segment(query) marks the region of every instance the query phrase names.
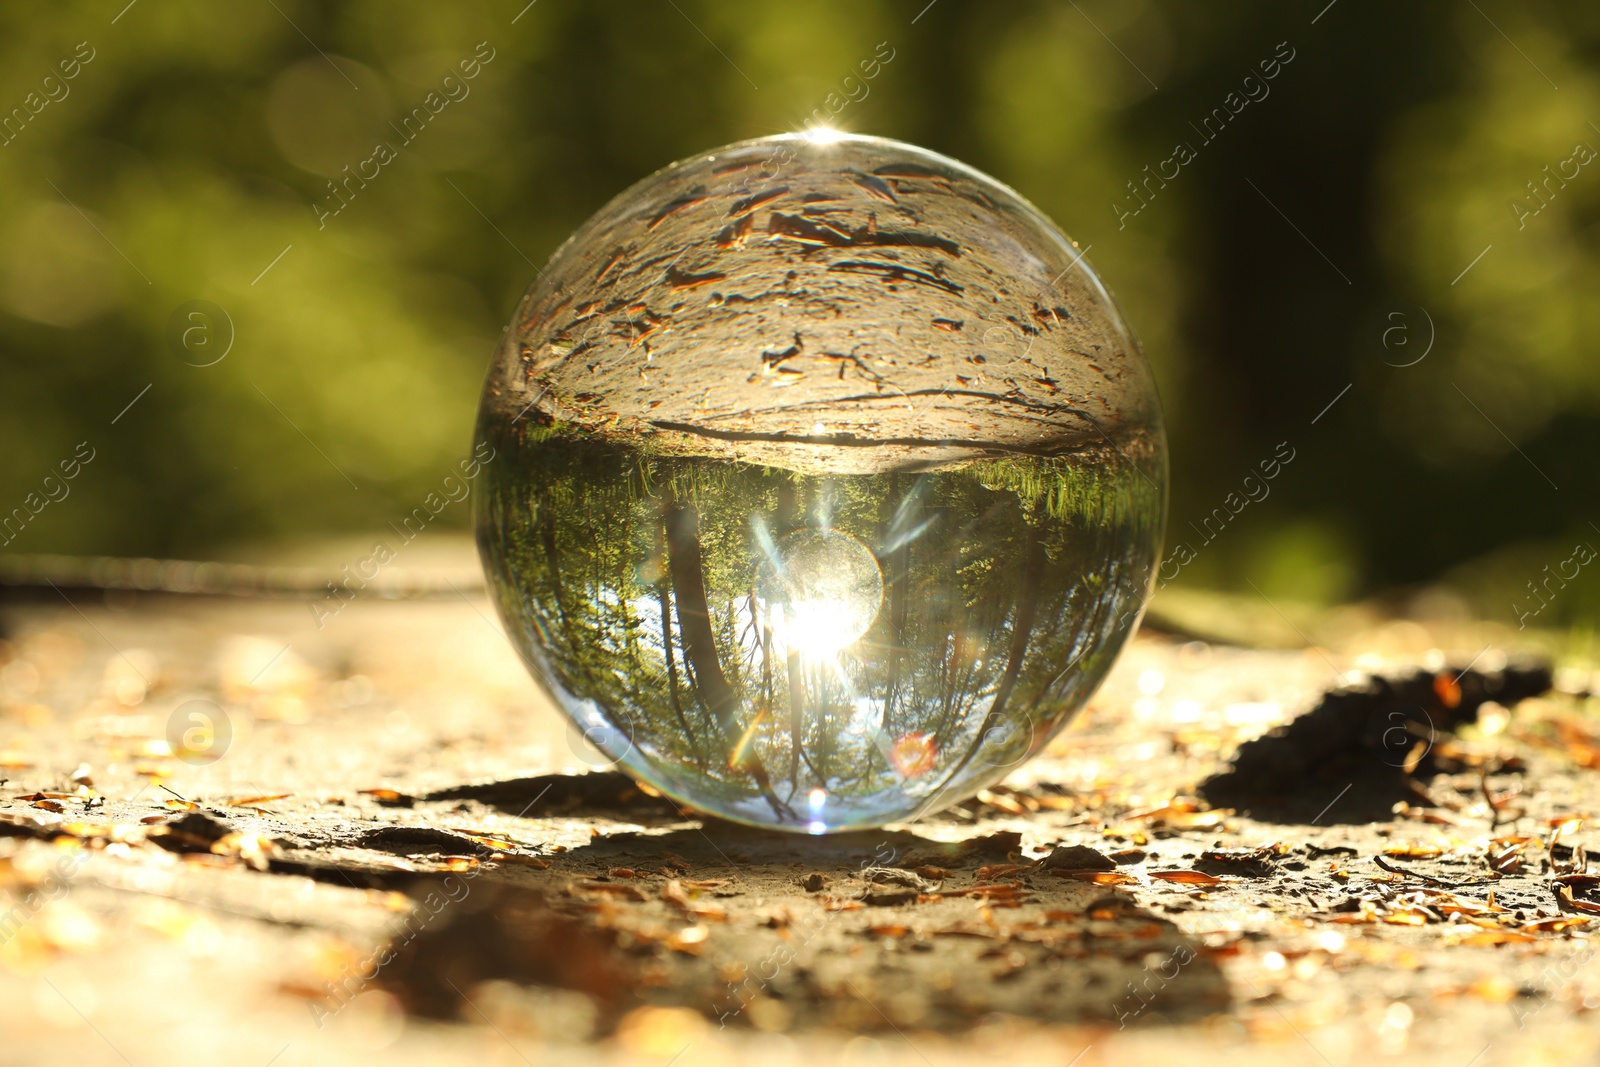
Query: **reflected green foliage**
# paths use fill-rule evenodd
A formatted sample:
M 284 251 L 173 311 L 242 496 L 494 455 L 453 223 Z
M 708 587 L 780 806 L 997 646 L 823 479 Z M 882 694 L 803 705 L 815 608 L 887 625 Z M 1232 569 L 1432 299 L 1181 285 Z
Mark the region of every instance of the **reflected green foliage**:
M 974 4 L 901 0 L 586 3 L 579 0 L 308 3 L 94 0 L 0 10 L 0 114 L 12 115 L 0 153 L 0 506 L 17 508 L 85 440 L 97 459 L 0 551 L 191 555 L 376 528 L 411 510 L 466 449 L 483 366 L 517 297 L 559 242 L 612 195 L 663 164 L 715 144 L 800 127 L 820 106 L 847 128 L 915 141 L 973 164 L 1019 189 L 1084 246 L 1139 331 L 1162 386 L 1172 447 L 1174 529 L 1210 513 L 1260 457 L 1287 438 L 1305 458 L 1183 572 L 1182 581 L 1325 599 L 1447 576 L 1497 614 L 1600 522 L 1600 352 L 1600 162 L 1582 163 L 1579 147 L 1600 145 L 1600 8 L 1583 0 L 1385 5 L 1241 2 L 1219 6 L 1148 0 Z M 1295 58 L 1168 182 L 1144 186 L 1148 206 L 1119 220 L 1134 191 L 1261 62 L 1291 49 Z M 224 307 L 236 333 L 228 357 L 206 369 L 181 362 L 166 339 L 173 310 L 198 299 Z M 1596 616 L 1600 580 L 1586 570 L 1539 617 L 1542 625 Z M 329 187 L 383 143 L 397 154 L 339 201 Z M 494 56 L 457 92 L 443 81 L 485 43 Z M 1313 426 L 1310 419 L 1350 383 L 1354 388 Z
M 717 459 L 662 455 L 580 432 L 484 426 L 498 457 L 487 469 L 479 534 L 510 633 L 530 665 L 591 740 L 674 795 L 734 819 L 835 829 L 907 816 L 936 797 L 966 796 L 1036 752 L 1097 687 L 1131 628 L 1151 569 L 1164 501 L 1116 454 L 1009 458 L 929 471 L 822 477 Z M 855 619 L 837 611 L 806 629 L 803 587 L 864 566 L 870 582 L 857 632 L 834 632 Z

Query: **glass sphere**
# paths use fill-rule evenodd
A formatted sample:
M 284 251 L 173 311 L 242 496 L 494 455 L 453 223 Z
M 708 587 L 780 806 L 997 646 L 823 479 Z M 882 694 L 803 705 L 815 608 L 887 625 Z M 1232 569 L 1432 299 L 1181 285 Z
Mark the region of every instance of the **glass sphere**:
M 1165 516 L 1166 454 L 1159 400 L 1148 365 L 1110 296 L 1077 248 L 1016 192 L 965 165 L 902 142 L 827 132 L 745 141 L 670 165 L 612 200 L 559 249 L 520 303 L 489 368 L 477 431 L 484 474 L 477 512 L 477 537 L 500 616 L 531 671 L 580 732 L 620 768 L 692 807 L 743 823 L 821 834 L 909 819 L 967 798 L 1036 753 L 1088 700 L 1137 623 L 1155 569 Z

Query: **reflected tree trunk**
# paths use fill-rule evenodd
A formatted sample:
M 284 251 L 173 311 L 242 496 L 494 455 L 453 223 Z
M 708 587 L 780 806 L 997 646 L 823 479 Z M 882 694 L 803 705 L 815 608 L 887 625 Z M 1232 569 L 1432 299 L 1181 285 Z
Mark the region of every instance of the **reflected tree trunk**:
M 655 549 L 658 571 L 656 585 L 662 629 L 662 647 L 668 675 L 670 705 L 682 729 L 694 748 L 698 765 L 703 771 L 705 767 L 705 753 L 701 743 L 691 728 L 682 708 L 679 692 L 679 684 L 672 627 L 672 613 L 669 589 L 669 569 L 662 525 L 657 522 L 655 533 Z
M 545 556 L 553 594 L 560 620 L 562 632 L 574 661 L 578 661 L 579 642 L 573 632 L 573 624 L 566 601 L 565 590 L 553 517 L 547 514 L 548 509 L 541 509 L 539 520 L 541 543 Z
M 898 473 L 890 477 L 889 504 L 897 509 L 884 535 L 899 542 L 889 553 L 885 562 L 888 575 L 890 644 L 887 650 L 888 668 L 882 727 L 891 737 L 899 734 L 894 724 L 896 700 L 899 694 L 902 666 L 906 645 L 905 633 L 908 605 L 908 587 L 910 583 L 910 539 L 897 527 L 914 525 L 917 514 L 911 510 L 916 489 L 902 501 L 901 497 L 902 479 Z
M 724 674 L 717 651 L 705 589 L 701 548 L 698 533 L 698 514 L 692 506 L 673 504 L 667 509 L 664 518 L 668 565 L 685 657 L 692 665 L 702 704 L 726 732 L 732 722 L 736 697 Z
M 1026 545 L 1007 663 L 993 700 L 972 743 L 933 795 L 937 796 L 962 772 L 982 747 L 989 733 L 1001 720 L 1018 680 L 1037 614 L 1040 591 L 1043 585 L 1044 569 L 1047 563 L 1042 532 L 1030 529 Z
M 1042 573 L 1046 560 L 1042 536 L 1035 532 L 1028 540 L 1023 570 L 1023 576 L 1006 667 L 985 722 L 985 730 L 1002 715 L 1016 685 L 1036 617 L 1042 581 Z
M 719 725 L 729 752 L 729 767 L 751 774 L 776 814 L 792 816 L 794 811 L 776 797 L 766 771 L 750 743 L 746 742 L 736 716 L 737 698 L 724 673 L 715 644 L 714 633 L 705 589 L 703 556 L 699 539 L 699 518 L 696 508 L 676 502 L 667 508 L 664 519 L 668 563 L 686 663 L 691 664 L 701 703 Z
M 789 701 L 789 725 L 791 737 L 791 777 L 798 789 L 799 773 L 799 762 L 803 757 L 810 766 L 810 757 L 803 749 L 805 697 L 801 658 L 798 652 L 791 650 L 787 653 L 786 666 Z

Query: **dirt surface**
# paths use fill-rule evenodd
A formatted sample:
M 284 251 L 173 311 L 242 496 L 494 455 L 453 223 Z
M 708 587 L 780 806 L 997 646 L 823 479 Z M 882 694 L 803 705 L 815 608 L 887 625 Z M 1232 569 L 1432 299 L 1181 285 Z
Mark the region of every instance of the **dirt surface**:
M 700 819 L 609 771 L 546 708 L 472 590 L 452 600 L 353 603 L 321 626 L 300 602 L 47 591 L 0 604 L 0 1062 L 318 1064 L 377 1057 L 383 1062 L 954 1063 L 985 1057 L 1080 1065 L 1227 1057 L 1236 1062 L 1348 1064 L 1361 1057 L 1456 1065 L 1589 1059 L 1600 1046 L 1600 971 L 1592 963 L 1587 848 L 1600 806 L 1600 720 L 1593 718 L 1588 648 L 1512 644 L 1513 633 L 1419 604 L 1408 619 L 1370 609 L 1293 616 L 1317 648 L 1245 648 L 1208 640 L 1204 606 L 1155 615 L 1081 721 L 999 788 L 916 824 L 837 838 L 782 836 Z M 1276 605 L 1214 605 L 1217 634 L 1280 633 Z

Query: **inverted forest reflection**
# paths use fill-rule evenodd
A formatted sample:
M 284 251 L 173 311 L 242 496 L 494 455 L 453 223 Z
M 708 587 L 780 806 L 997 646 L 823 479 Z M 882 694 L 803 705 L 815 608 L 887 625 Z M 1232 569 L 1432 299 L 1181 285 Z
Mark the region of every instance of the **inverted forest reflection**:
M 530 666 L 589 739 L 628 769 L 650 768 L 649 779 L 668 792 L 732 820 L 824 832 L 905 818 L 989 784 L 1037 750 L 1095 689 L 1135 621 L 1148 580 L 1163 501 L 1153 485 L 1117 452 L 976 460 L 930 470 L 824 476 L 727 459 L 663 454 L 570 429 L 519 425 L 498 433 L 480 534 L 515 641 Z

